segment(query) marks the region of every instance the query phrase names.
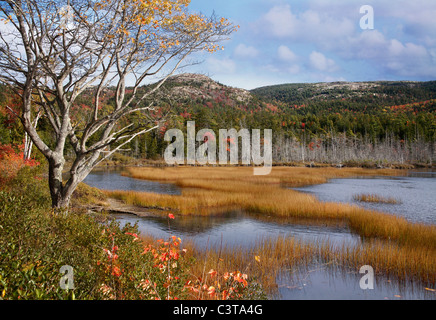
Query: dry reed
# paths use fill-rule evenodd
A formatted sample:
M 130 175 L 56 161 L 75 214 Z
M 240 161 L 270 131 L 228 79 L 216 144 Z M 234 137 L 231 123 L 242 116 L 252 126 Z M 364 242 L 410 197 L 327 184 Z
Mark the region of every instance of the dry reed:
M 384 197 L 374 194 L 357 194 L 359 195 L 354 195 L 353 198 L 355 201 L 364 202 L 376 203 L 391 204 L 397 204 L 401 202 L 395 198 L 391 197 Z
M 125 191 L 110 191 L 108 195 L 138 206 L 169 208 L 176 214 L 185 215 L 201 215 L 216 214 L 236 209 L 254 213 L 261 218 L 270 216 L 281 219 L 299 219 L 307 222 L 328 221 L 346 226 L 364 239 L 379 239 L 375 242 L 365 241 L 362 246 L 345 246 L 339 249 L 331 247 L 328 243 L 307 244 L 293 239 L 266 239 L 248 251 L 237 248 L 224 248 L 218 252 L 211 250 L 202 253 L 193 249 L 204 263 L 198 264 L 192 268 L 217 268 L 217 261 L 224 269 L 230 267 L 240 269 L 246 268 L 248 272 L 260 279 L 265 287 L 273 288 L 277 274 L 284 267 L 288 268 L 302 263 L 306 264 L 314 258 L 355 267 L 368 264 L 372 265 L 378 272 L 395 275 L 399 278 L 415 278 L 434 284 L 436 275 L 436 226 L 411 223 L 403 218 L 389 214 L 367 210 L 351 205 L 321 202 L 314 197 L 284 187 L 323 183 L 332 178 L 343 178 L 359 176 L 398 175 L 403 173 L 397 170 L 374 170 L 351 168 L 290 168 L 274 167 L 270 176 L 252 176 L 252 168 L 230 167 L 215 168 L 209 167 L 180 167 L 178 168 L 129 168 L 124 174 L 136 178 L 176 184 L 182 188 L 182 195 L 165 195 Z M 260 262 L 254 260 L 255 255 L 260 257 Z M 191 272 L 197 273 L 198 269 Z
M 221 168 L 201 167 L 180 167 L 178 168 L 128 168 L 125 174 L 136 178 L 173 183 L 182 188 L 182 195 L 165 195 L 152 193 L 125 191 L 114 191 L 108 192 L 109 196 L 119 199 L 129 204 L 145 207 L 152 207 L 169 208 L 177 214 L 186 215 L 206 215 L 222 213 L 234 210 L 240 210 L 262 216 L 271 216 L 284 219 L 303 219 L 308 222 L 327 221 L 345 224 L 354 232 L 362 236 L 386 239 L 403 244 L 429 246 L 436 249 L 436 226 L 432 226 L 410 223 L 402 218 L 389 214 L 367 210 L 351 205 L 318 201 L 316 197 L 283 187 L 291 185 L 297 186 L 324 182 L 331 178 L 361 176 L 402 174 L 397 170 L 372 170 L 356 168 L 341 169 L 331 168 L 290 168 L 274 167 L 272 173 L 268 176 L 252 176 L 252 168 L 242 167 L 225 167 Z

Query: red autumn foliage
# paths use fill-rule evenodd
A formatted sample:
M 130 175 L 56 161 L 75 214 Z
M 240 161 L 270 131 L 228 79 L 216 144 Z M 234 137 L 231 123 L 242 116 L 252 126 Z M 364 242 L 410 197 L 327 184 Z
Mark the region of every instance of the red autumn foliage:
M 278 111 L 278 107 L 274 105 L 270 104 L 267 103 L 266 105 L 267 109 L 274 113 L 276 113 Z
M 315 150 L 314 149 L 315 143 L 314 142 L 310 142 L 309 146 L 308 146 L 311 151 Z
M 191 119 L 192 115 L 192 114 L 187 112 L 185 108 L 185 111 L 179 115 L 181 116 L 185 119 Z
M 33 167 L 39 165 L 39 162 L 34 159 L 24 160 L 24 155 L 23 153 L 24 145 L 18 146 L 18 150 L 14 149 L 11 145 L 4 145 L 0 144 L 0 182 L 1 186 L 2 186 L 14 178 L 17 174 L 19 170 L 25 166 Z

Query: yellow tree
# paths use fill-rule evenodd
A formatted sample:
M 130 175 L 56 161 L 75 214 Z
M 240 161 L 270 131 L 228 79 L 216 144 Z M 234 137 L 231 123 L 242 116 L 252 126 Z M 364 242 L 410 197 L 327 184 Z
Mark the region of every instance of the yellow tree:
M 229 36 L 237 28 L 226 19 L 213 16 L 209 17 L 189 12 L 189 0 L 8 0 L 0 2 L 0 17 L 3 25 L 0 29 L 0 80 L 21 96 L 22 104 L 20 119 L 25 130 L 35 145 L 47 159 L 49 164 L 49 183 L 53 208 L 68 207 L 72 193 L 95 166 L 138 136 L 156 128 L 156 123 L 148 121 L 139 125 L 126 124 L 125 118 L 131 114 L 152 112 L 156 104 L 155 95 L 169 76 L 179 68 L 184 60 L 194 52 L 203 51 L 213 52 L 221 48 L 218 43 Z M 93 94 L 93 104 L 87 110 L 86 122 L 75 123 L 70 115 L 77 98 L 84 94 Z M 35 105 L 42 109 L 55 139 L 51 141 L 44 141 L 33 124 Z M 63 182 L 62 175 L 65 163 L 65 151 L 68 144 L 75 151 L 67 182 Z M 101 110 L 102 95 L 113 89 L 115 105 L 111 110 Z M 159 79 L 155 85 L 144 88 L 144 84 L 151 77 Z M 125 93 L 129 86 L 129 94 Z

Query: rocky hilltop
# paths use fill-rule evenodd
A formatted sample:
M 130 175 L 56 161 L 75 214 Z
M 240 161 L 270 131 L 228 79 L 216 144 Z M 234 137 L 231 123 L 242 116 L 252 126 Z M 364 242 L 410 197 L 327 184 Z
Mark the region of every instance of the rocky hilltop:
M 203 74 L 184 73 L 172 76 L 168 79 L 165 85 L 168 94 L 174 99 L 186 102 L 191 101 L 213 101 L 222 105 L 230 106 L 256 104 L 260 101 L 267 103 L 306 104 L 311 102 L 352 100 L 358 102 L 393 105 L 400 103 L 433 99 L 436 95 L 436 81 L 423 82 L 405 81 L 383 81 L 349 82 L 307 83 L 295 83 L 276 85 L 257 88 L 249 91 L 244 89 L 227 86 L 218 82 Z
M 169 88 L 171 95 L 176 98 L 187 99 L 192 99 L 213 100 L 220 99 L 233 100 L 237 102 L 249 102 L 252 98 L 252 94 L 246 90 L 227 86 L 213 80 L 209 77 L 201 74 L 185 73 L 170 77 L 167 81 L 167 88 Z

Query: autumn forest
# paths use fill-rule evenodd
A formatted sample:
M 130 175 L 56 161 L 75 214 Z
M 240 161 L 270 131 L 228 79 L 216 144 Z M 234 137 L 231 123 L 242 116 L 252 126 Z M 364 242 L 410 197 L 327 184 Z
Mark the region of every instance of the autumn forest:
M 292 84 L 258 88 L 251 92 L 222 85 L 205 76 L 190 74 L 171 77 L 165 87 L 166 94 L 161 96 L 159 106 L 151 116 L 159 125 L 159 129 L 136 138 L 115 157 L 126 157 L 156 159 L 161 158 L 168 143 L 163 139 L 165 131 L 171 128 L 178 128 L 186 132 L 186 121 L 195 121 L 197 128 L 209 128 L 217 132 L 221 128 L 273 129 L 273 162 L 283 164 L 297 162 L 373 166 L 414 164 L 431 165 L 435 158 L 436 126 L 436 82 L 393 82 L 306 84 Z M 15 113 L 20 101 L 3 87 L 0 94 L 1 145 L 19 146 L 25 137 Z M 76 122 L 84 121 L 92 103 L 93 96 L 91 90 L 81 96 L 72 110 Z M 46 119 L 40 118 L 37 129 L 49 140 L 51 134 Z M 101 108 L 113 109 L 113 92 L 108 91 L 103 99 Z M 136 113 L 126 121 L 139 121 L 144 115 Z

